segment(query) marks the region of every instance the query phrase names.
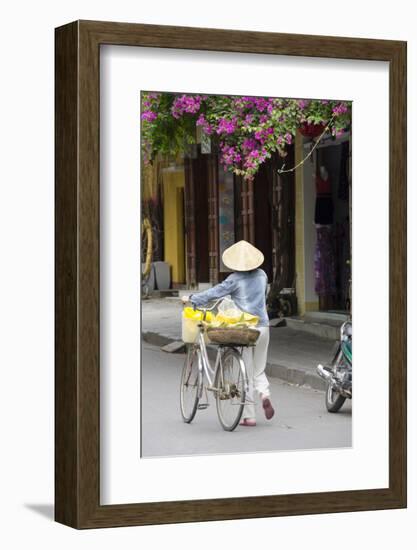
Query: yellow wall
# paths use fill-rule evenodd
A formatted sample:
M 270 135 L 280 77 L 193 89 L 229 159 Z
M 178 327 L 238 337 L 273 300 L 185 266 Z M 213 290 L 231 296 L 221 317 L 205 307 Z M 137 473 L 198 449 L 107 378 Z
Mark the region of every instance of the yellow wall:
M 304 256 L 304 187 L 303 168 L 301 167 L 295 170 L 295 257 L 296 279 L 296 290 L 299 314 L 304 314 L 306 310 L 305 307 L 305 279 L 304 275 L 305 271 Z M 297 133 L 295 139 L 295 166 L 303 159 L 303 139 L 301 134 Z
M 147 200 L 156 197 L 157 193 L 157 163 L 142 166 L 142 185 L 141 196 L 142 200 Z
M 172 269 L 172 283 L 185 283 L 185 252 L 184 229 L 184 204 L 183 200 L 184 182 L 184 169 L 179 169 L 174 171 L 164 171 L 162 176 L 163 180 L 164 198 L 164 260 L 170 264 Z
M 296 289 L 298 304 L 298 314 L 303 315 L 309 311 L 317 311 L 319 307 L 318 301 L 312 301 L 311 277 L 313 276 L 312 255 L 312 248 L 311 232 L 314 226 L 310 226 L 312 213 L 312 202 L 311 190 L 308 186 L 310 182 L 304 182 L 304 164 L 295 171 L 295 245 Z M 303 136 L 298 132 L 295 139 L 295 165 L 302 161 L 306 153 L 303 147 Z

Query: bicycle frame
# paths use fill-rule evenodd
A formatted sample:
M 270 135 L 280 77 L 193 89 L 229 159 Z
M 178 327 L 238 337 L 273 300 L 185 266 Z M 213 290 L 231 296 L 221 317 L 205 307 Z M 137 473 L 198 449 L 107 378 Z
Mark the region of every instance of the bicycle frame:
M 205 376 L 209 384 L 205 387 L 204 382 L 201 387 L 199 398 L 201 398 L 204 389 L 215 392 L 220 390 L 214 386 L 214 381 L 216 377 L 217 370 L 222 367 L 222 351 L 221 347 L 218 347 L 214 369 L 211 365 L 210 359 L 208 357 L 206 343 L 204 337 L 204 327 L 201 323 L 199 326 L 200 329 L 198 339 L 198 349 L 200 350 L 199 363 L 199 368 L 204 380 Z M 245 376 L 245 393 L 249 391 L 249 387 L 247 376 Z M 242 358 L 242 354 L 234 346 L 228 346 L 225 348 L 235 350 Z M 223 376 L 223 372 L 221 370 L 221 376 Z M 246 371 L 246 365 L 245 367 L 245 373 Z
M 213 387 L 215 377 L 216 369 L 217 371 L 220 355 L 220 349 L 218 351 L 214 368 L 212 368 L 208 355 L 206 346 L 204 338 L 204 330 L 201 325 L 199 333 L 198 341 L 198 345 L 200 350 L 200 356 L 201 370 L 207 378 L 209 385 L 209 387 Z
M 222 367 L 222 356 L 223 352 L 220 346 L 218 346 L 215 364 L 213 368 L 209 359 L 204 335 L 205 328 L 202 322 L 198 324 L 199 330 L 199 335 L 196 343 L 192 344 L 193 347 L 197 347 L 200 351 L 198 361 L 199 369 L 202 375 L 203 381 L 199 395 L 200 399 L 204 389 L 215 392 L 219 391 L 219 388 L 214 387 L 214 382 L 216 375 L 218 369 Z M 203 321 L 205 320 L 207 312 L 212 310 L 222 301 L 222 297 L 214 303 L 210 308 L 194 308 L 203 313 Z M 249 392 L 249 386 L 245 362 L 244 365 L 245 392 Z M 238 353 L 243 361 L 242 354 L 235 346 L 224 346 L 228 349 L 232 349 Z M 204 376 L 207 380 L 209 385 L 205 386 L 204 381 Z M 221 370 L 221 375 L 223 378 L 223 373 Z
M 206 409 L 209 405 L 208 391 L 215 393 L 217 415 L 222 426 L 227 431 L 233 431 L 237 426 L 242 416 L 245 404 L 253 404 L 253 400 L 247 398 L 250 391 L 250 384 L 242 351 L 243 346 L 231 344 L 218 344 L 214 368 L 210 361 L 206 344 L 206 335 L 207 327 L 205 323 L 207 312 L 215 308 L 220 299 L 210 308 L 195 308 L 203 313 L 202 319 L 196 323 L 198 331 L 194 342 L 189 345 L 183 369 L 180 400 L 182 416 L 185 422 L 189 423 L 193 420 L 198 409 Z M 191 393 L 192 407 L 184 404 L 184 395 L 188 388 L 195 389 L 197 393 Z M 191 373 L 197 367 L 199 376 L 189 385 Z M 232 408 L 236 411 L 231 413 Z M 189 364 L 191 368 L 187 371 Z

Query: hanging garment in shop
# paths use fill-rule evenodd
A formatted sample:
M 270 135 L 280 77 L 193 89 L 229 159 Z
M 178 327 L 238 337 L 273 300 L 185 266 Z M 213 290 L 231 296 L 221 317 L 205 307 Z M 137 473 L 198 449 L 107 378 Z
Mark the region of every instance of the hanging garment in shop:
M 349 179 L 348 174 L 349 152 L 349 142 L 345 142 L 341 144 L 341 149 L 340 174 L 338 190 L 338 198 L 342 200 L 348 200 L 349 194 Z
M 334 238 L 337 262 L 337 278 L 339 281 L 338 287 L 342 305 L 345 305 L 350 296 L 349 295 L 350 265 L 350 249 L 349 218 L 347 217 L 336 224 Z
M 316 193 L 315 214 L 315 218 L 314 220 L 316 224 L 325 225 L 329 225 L 333 223 L 333 202 L 331 190 L 331 183 L 329 178 L 325 179 L 318 175 L 316 178 Z
M 336 263 L 333 245 L 332 225 L 316 225 L 316 243 L 314 260 L 315 282 L 315 291 L 319 296 L 334 295 L 336 294 Z

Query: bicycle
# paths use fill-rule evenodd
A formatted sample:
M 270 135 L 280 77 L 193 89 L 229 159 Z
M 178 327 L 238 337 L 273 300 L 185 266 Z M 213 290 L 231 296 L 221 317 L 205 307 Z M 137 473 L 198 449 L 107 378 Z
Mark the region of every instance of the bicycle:
M 206 409 L 209 405 L 208 398 L 208 391 L 215 393 L 217 414 L 223 429 L 227 431 L 233 431 L 240 422 L 245 404 L 252 403 L 246 400 L 246 396 L 249 386 L 248 377 L 245 363 L 242 356 L 243 348 L 248 346 L 229 344 L 217 344 L 217 351 L 215 364 L 213 368 L 208 357 L 205 337 L 206 333 L 206 326 L 204 322 L 208 311 L 212 311 L 221 300 L 218 300 L 211 308 L 194 308 L 203 313 L 203 319 L 198 324 L 198 336 L 195 342 L 187 345 L 187 351 L 181 377 L 180 394 L 180 407 L 183 420 L 187 423 L 192 422 L 198 410 Z M 203 395 L 205 391 L 205 402 L 201 402 Z
M 145 299 L 149 297 L 149 287 L 148 283 L 150 278 L 152 266 L 153 247 L 154 245 L 153 233 L 151 224 L 150 219 L 146 217 L 142 222 L 141 243 L 141 254 L 142 276 L 141 280 L 142 288 L 142 295 Z

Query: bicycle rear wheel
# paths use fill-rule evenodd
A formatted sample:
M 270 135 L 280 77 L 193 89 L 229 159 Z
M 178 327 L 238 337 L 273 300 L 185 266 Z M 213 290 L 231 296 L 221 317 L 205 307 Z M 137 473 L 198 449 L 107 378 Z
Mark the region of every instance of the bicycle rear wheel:
M 199 401 L 201 394 L 202 376 L 200 368 L 200 353 L 198 349 L 192 346 L 189 346 L 187 352 L 182 372 L 180 388 L 180 406 L 181 412 L 184 422 L 189 423 L 193 420 L 197 411 Z
M 217 369 L 215 380 L 216 394 L 216 405 L 219 420 L 224 430 L 229 431 L 233 431 L 236 427 L 241 419 L 246 397 L 247 378 L 245 365 L 241 356 L 236 350 L 228 349 L 223 356 L 222 360 Z

